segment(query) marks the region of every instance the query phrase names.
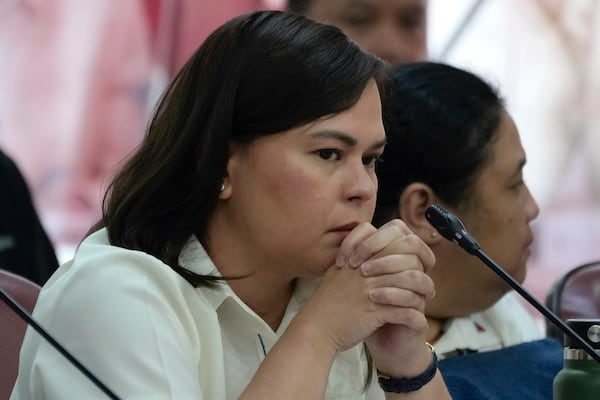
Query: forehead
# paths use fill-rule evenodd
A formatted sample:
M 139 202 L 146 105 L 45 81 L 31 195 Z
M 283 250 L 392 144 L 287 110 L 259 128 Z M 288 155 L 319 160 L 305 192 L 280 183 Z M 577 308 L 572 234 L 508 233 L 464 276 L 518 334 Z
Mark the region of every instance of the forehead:
M 347 133 L 352 137 L 359 141 L 363 140 L 381 142 L 385 142 L 385 131 L 383 127 L 381 103 L 378 87 L 375 81 L 371 80 L 366 86 L 358 101 L 350 108 L 338 114 L 327 116 L 305 126 L 309 132 L 315 132 L 323 130 L 340 131 Z
M 475 176 L 466 195 L 458 206 L 466 220 L 470 214 L 476 215 L 482 206 L 486 209 L 491 205 L 496 205 L 503 198 L 502 194 L 522 179 L 522 170 L 526 160 L 526 155 L 521 143 L 518 130 L 511 116 L 505 110 L 502 115 L 500 123 L 492 140 L 488 145 L 486 159 Z
M 482 169 L 479 178 L 475 181 L 475 186 L 484 185 L 486 181 L 494 184 L 505 185 L 512 179 L 519 177 L 526 159 L 526 155 L 521 143 L 519 132 L 512 118 L 507 112 L 503 112 L 498 129 L 494 138 L 490 145 L 488 159 Z
M 272 146 L 278 146 L 277 142 L 284 147 L 289 146 L 290 142 L 296 142 L 307 143 L 322 140 L 333 140 L 357 148 L 378 148 L 384 146 L 386 138 L 382 118 L 381 102 L 377 85 L 373 79 L 367 85 L 357 102 L 350 108 L 339 113 L 325 116 L 304 125 L 284 131 L 285 135 L 268 135 L 260 137 L 254 141 L 254 148 L 258 144 L 271 143 Z

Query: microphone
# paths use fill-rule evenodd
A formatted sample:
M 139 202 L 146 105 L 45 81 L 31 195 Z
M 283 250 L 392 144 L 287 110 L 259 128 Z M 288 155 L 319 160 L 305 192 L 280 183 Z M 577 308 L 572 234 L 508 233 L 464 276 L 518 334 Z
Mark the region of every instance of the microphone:
M 559 329 L 577 343 L 596 361 L 600 362 L 600 356 L 591 345 L 544 305 L 537 300 L 518 282 L 507 273 L 487 255 L 480 249 L 480 245 L 471 236 L 466 230 L 462 222 L 454 215 L 439 205 L 434 204 L 428 207 L 425 213 L 426 218 L 433 227 L 445 238 L 457 244 L 470 254 L 475 255 L 496 273 L 505 281 L 529 303 L 533 306 L 555 325 Z
M 31 326 L 58 351 L 104 393 L 106 394 L 108 398 L 115 400 L 119 400 L 121 399 L 104 384 L 60 344 L 43 328 L 13 299 L 2 289 L 0 287 L 0 298 L 22 319 Z

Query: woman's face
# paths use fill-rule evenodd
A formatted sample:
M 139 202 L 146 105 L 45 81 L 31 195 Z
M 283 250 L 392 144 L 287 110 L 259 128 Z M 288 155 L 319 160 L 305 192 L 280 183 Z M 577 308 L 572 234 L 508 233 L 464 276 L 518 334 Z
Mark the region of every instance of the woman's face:
M 457 209 L 449 208 L 461 219 L 468 231 L 479 243 L 483 251 L 491 257 L 516 280 L 522 283 L 525 278 L 529 249 L 533 239 L 530 223 L 539 213 L 538 207 L 523 179 L 522 170 L 526 160 L 517 129 L 510 115 L 504 113 L 496 138 L 491 144 L 490 158 L 473 184 L 472 193 L 467 201 Z M 437 295 L 429 308 L 429 313 L 441 317 L 463 315 L 488 308 L 511 288 L 488 267 L 481 262 L 477 257 L 470 255 L 453 243 L 444 240 L 434 247 L 437 263 L 432 275 L 436 284 Z M 455 315 L 442 315 L 449 312 Z
M 380 96 L 375 81 L 370 81 L 356 105 L 342 113 L 318 120 L 310 124 L 276 134 L 264 136 L 248 145 L 233 145 L 227 168 L 226 184 L 216 211 L 219 224 L 212 224 L 215 232 L 208 232 L 211 243 L 216 232 L 226 240 L 231 260 L 246 260 L 247 271 L 237 271 L 251 273 L 259 269 L 275 272 L 286 279 L 302 276 L 319 276 L 334 263 L 340 243 L 357 224 L 370 220 L 374 210 L 377 181 L 374 169 L 376 161 L 383 151 L 385 136 L 381 114 Z
M 394 64 L 427 60 L 427 0 L 311 0 L 307 14 L 314 19 L 334 25 L 341 29 L 364 49 Z

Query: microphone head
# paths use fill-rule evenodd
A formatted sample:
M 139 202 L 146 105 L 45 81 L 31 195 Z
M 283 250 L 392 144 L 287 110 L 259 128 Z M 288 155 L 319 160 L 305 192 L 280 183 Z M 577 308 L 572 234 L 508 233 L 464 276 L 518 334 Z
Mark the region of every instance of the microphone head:
M 439 205 L 433 204 L 427 208 L 425 214 L 426 218 L 435 229 L 444 237 L 449 240 L 454 240 L 454 232 L 464 229 L 464 226 L 458 218 L 451 219 L 451 214 L 446 209 Z
M 465 250 L 471 254 L 475 254 L 480 248 L 479 244 L 472 238 L 466 230 L 462 222 L 454 215 L 439 205 L 433 204 L 427 208 L 425 215 L 430 224 L 446 239 L 454 242 L 459 245 Z

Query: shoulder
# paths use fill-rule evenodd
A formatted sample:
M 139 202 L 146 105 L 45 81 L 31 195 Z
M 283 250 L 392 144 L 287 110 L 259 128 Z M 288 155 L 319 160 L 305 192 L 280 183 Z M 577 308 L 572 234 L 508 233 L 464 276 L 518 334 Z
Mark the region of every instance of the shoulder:
M 73 259 L 61 266 L 57 274 L 44 287 L 44 292 L 54 286 L 65 285 L 73 286 L 83 282 L 88 286 L 102 286 L 104 291 L 129 285 L 139 286 L 144 285 L 151 286 L 160 282 L 162 286 L 175 286 L 183 289 L 191 286 L 170 267 L 154 256 L 144 252 L 111 245 L 109 241 L 106 229 L 102 229 L 88 236 L 79 246 Z
M 167 281 L 176 279 L 175 272 L 157 258 L 143 252 L 114 246 L 109 243 L 106 230 L 101 229 L 86 238 L 79 246 L 73 259 L 60 267 L 55 275 L 47 282 L 42 291 L 43 295 L 54 293 L 58 295 L 66 289 L 72 290 L 84 285 L 90 296 L 94 294 L 94 289 L 100 289 L 104 294 L 130 286 L 135 287 L 145 286 L 154 281 Z
M 495 304 L 490 308 L 482 313 L 482 317 L 490 324 L 497 333 L 504 346 L 509 346 L 525 342 L 537 340 L 544 338 L 544 332 L 531 313 L 526 309 L 522 300 L 517 296 L 516 292 L 512 291 L 505 295 Z
M 101 371 L 105 379 L 117 393 L 139 394 L 144 393 L 169 394 L 178 398 L 201 398 L 198 365 L 213 365 L 209 372 L 202 372 L 202 377 L 216 381 L 206 386 L 218 391 L 224 379 L 220 326 L 216 312 L 201 289 L 194 288 L 169 267 L 156 258 L 144 253 L 112 246 L 108 243 L 105 231 L 101 230 L 88 237 L 80 246 L 73 260 L 63 265 L 43 288 L 34 311 L 34 317 L 62 344 L 75 354 L 84 365 L 94 371 Z M 68 368 L 64 366 L 66 361 L 57 352 L 45 350 L 49 347 L 36 335 L 25 335 L 21 359 L 23 370 L 38 371 L 37 375 L 25 374 L 22 379 L 30 387 L 44 381 L 67 381 L 71 384 L 58 388 L 66 393 L 86 393 L 78 398 L 91 398 L 92 390 Z
M 42 289 L 36 309 L 36 313 L 50 315 L 60 313 L 62 319 L 70 316 L 93 315 L 96 321 L 100 321 L 104 318 L 107 324 L 118 315 L 135 320 L 142 318 L 165 318 L 172 314 L 189 321 L 191 311 L 209 313 L 213 311 L 203 295 L 201 289 L 196 289 L 167 265 L 155 257 L 140 251 L 126 249 L 110 245 L 105 230 L 100 230 L 84 240 L 79 247 L 73 260 L 62 265 Z

